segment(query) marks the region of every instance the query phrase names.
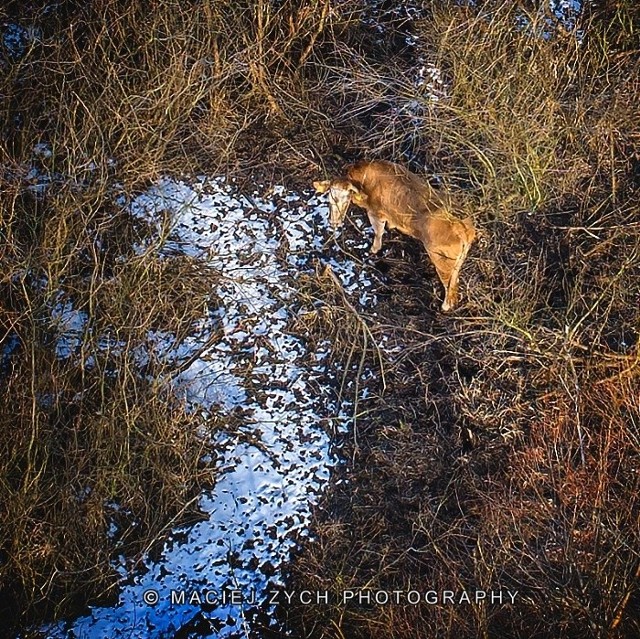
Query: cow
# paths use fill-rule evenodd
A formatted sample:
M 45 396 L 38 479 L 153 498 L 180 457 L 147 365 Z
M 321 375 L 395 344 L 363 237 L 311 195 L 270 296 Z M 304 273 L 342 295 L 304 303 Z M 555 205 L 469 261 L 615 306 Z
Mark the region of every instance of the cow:
M 380 250 L 385 227 L 395 229 L 422 242 L 445 289 L 445 297 L 441 309 L 446 312 L 455 307 L 458 299 L 458 282 L 460 270 L 477 233 L 470 217 L 461 220 L 450 214 L 451 204 L 448 194 L 436 190 L 420 177 L 398 164 L 380 160 L 358 162 L 345 167 L 344 176 L 333 180 L 314 181 L 313 185 L 318 193 L 328 193 L 331 225 L 335 229 L 342 224 L 351 203 L 364 208 L 376 234 L 370 252 L 374 254 Z

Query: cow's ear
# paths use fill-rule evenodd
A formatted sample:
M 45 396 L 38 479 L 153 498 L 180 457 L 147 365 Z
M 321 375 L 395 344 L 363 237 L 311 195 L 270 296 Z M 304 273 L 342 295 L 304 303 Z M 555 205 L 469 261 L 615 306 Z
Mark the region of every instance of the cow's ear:
M 365 205 L 368 199 L 366 195 L 366 194 L 360 192 L 352 195 L 352 202 L 357 205 L 361 206 Z
M 352 202 L 356 204 L 364 204 L 367 200 L 367 195 L 357 187 L 354 183 L 350 182 L 348 189 L 350 191 L 351 195 Z
M 317 193 L 324 193 L 329 189 L 331 185 L 331 181 L 329 180 L 325 180 L 321 181 L 314 181 L 313 184 L 314 187 Z

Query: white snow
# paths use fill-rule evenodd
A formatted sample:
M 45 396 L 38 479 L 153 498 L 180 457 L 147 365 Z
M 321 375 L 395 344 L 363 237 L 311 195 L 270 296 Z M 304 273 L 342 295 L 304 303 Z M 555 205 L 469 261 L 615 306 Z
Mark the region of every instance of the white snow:
M 222 179 L 201 179 L 194 184 L 165 179 L 131 202 L 131 213 L 150 222 L 161 234 L 169 213 L 170 233 L 162 251 L 204 257 L 219 275 L 211 289 L 221 305 L 188 340 L 176 347 L 172 335 L 157 332 L 149 335 L 147 350 L 178 364 L 197 354 L 192 364 L 172 380 L 177 392 L 205 415 L 242 408 L 242 424 L 236 436 L 226 433 L 215 438 L 219 475 L 214 489 L 200 498 L 200 506 L 208 519 L 173 533 L 158 561 L 145 560 L 145 571 L 127 574 L 124 558 L 117 570 L 124 576 L 117 606 L 92 608 L 88 615 L 46 628 L 49 637 L 169 637 L 190 622 L 206 620 L 221 638 L 241 633 L 252 605 L 221 602 L 222 591 L 233 589 L 263 604 L 269 590 L 280 583 L 279 568 L 286 561 L 298 535 L 305 536 L 311 509 L 328 478 L 332 463 L 327 425 L 342 430 L 350 418 L 336 409 L 329 383 L 336 373 L 325 370 L 331 344 L 325 339 L 314 353 L 288 327 L 296 312 L 295 279 L 300 272 L 313 272 L 312 256 L 329 264 L 348 292 L 368 307 L 375 302 L 367 273 L 348 259 L 332 260 L 323 255 L 327 210 L 327 203 L 307 194 L 288 193 L 283 187 L 272 189 L 270 196 L 245 198 Z M 64 358 L 73 351 L 87 317 L 62 301 L 55 312 L 58 323 L 68 331 L 58 342 L 58 355 Z M 211 331 L 224 329 L 221 339 L 209 346 Z M 145 603 L 145 592 L 158 595 L 155 605 Z M 199 602 L 208 594 L 215 604 L 202 607 Z M 152 250 L 153 239 L 138 251 Z M 139 360 L 144 363 L 144 347 Z

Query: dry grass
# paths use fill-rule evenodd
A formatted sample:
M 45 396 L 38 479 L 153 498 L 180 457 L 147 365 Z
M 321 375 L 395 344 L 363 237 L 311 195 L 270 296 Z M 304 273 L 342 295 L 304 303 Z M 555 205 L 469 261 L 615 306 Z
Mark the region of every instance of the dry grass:
M 388 242 L 392 278 L 373 317 L 357 311 L 328 272 L 298 283 L 311 311 L 299 319 L 317 340 L 330 336 L 347 372 L 337 390 L 346 396 L 365 367 L 384 372 L 359 405 L 355 431 L 343 440 L 346 463 L 318 510 L 313 539 L 292 565 L 291 587 L 341 591 L 346 588 L 418 589 L 509 588 L 522 594 L 514 606 L 294 606 L 282 611 L 285 623 L 300 637 L 634 637 L 640 632 L 637 587 L 640 543 L 638 489 L 640 394 L 637 339 L 640 322 L 638 191 L 638 11 L 631 0 L 590 8 L 582 19 L 583 41 L 557 30 L 541 38 L 549 18 L 531 2 L 437 3 L 417 29 L 419 53 L 442 69 L 443 82 L 437 102 L 412 77 L 419 67 L 413 52 L 397 52 L 403 26 L 395 21 L 382 37 L 359 18 L 383 9 L 358 2 L 159 2 L 151 13 L 145 3 L 106 0 L 79 6 L 63 3 L 47 13 L 9 2 L 0 15 L 42 28 L 41 37 L 18 59 L 0 59 L 0 212 L 0 324 L 3 340 L 17 340 L 18 351 L 4 367 L 0 405 L 0 591 L 10 610 L 25 612 L 21 619 L 60 614 L 110 593 L 109 561 L 114 552 L 132 555 L 150 546 L 173 521 L 191 516 L 191 498 L 211 473 L 198 465 L 203 444 L 195 435 L 196 420 L 162 382 L 170 368 L 158 356 L 141 369 L 133 354 L 150 329 L 162 328 L 182 337 L 211 304 L 211 282 L 216 276 L 194 260 L 160 257 L 160 241 L 139 257 L 132 249 L 150 230 L 130 219 L 118 194 L 134 194 L 160 175 L 210 171 L 302 181 L 338 170 L 344 159 L 361 155 L 407 161 L 455 189 L 462 209 L 473 212 L 482 233 L 463 272 L 461 314 L 445 318 L 435 311 L 424 256 L 411 242 Z M 89 317 L 70 359 L 54 356 L 59 329 L 50 312 L 62 294 Z M 54 186 L 37 194 L 30 168 L 47 176 Z M 33 155 L 37 143 L 46 143 L 52 154 Z M 387 335 L 389 353 L 376 347 Z M 106 535 L 114 521 L 119 534 Z
M 514 605 L 344 605 L 296 606 L 281 612 L 285 625 L 301 637 L 636 637 L 639 632 L 640 511 L 638 474 L 640 455 L 640 375 L 638 345 L 640 295 L 637 142 L 639 138 L 638 11 L 631 2 L 591 8 L 580 24 L 586 35 L 580 44 L 571 33 L 552 31 L 549 38 L 539 37 L 549 17 L 533 10 L 533 3 L 487 3 L 479 9 L 438 2 L 419 28 L 422 51 L 443 69 L 448 96 L 432 102 L 396 67 L 403 62 L 360 59 L 357 74 L 345 67 L 339 75 L 357 106 L 343 105 L 352 123 L 369 127 L 361 147 L 368 155 L 404 153 L 457 188 L 462 208 L 474 209 L 482 234 L 463 272 L 463 309 L 450 319 L 437 313 L 437 301 L 426 295 L 424 257 L 410 241 L 398 242 L 410 255 L 398 260 L 391 242 L 386 258 L 394 284 L 383 292 L 375 314 L 343 322 L 345 343 L 358 344 L 353 355 L 384 371 L 386 386 L 377 385 L 358 417 L 357 438 L 345 438 L 342 452 L 353 462 L 338 476 L 317 512 L 313 539 L 296 558 L 289 588 L 341 592 L 346 589 L 419 590 L 516 589 L 520 594 Z M 323 293 L 332 316 L 350 311 L 334 294 Z M 353 328 L 363 322 L 374 339 L 365 342 Z M 373 346 L 387 336 L 380 366 Z M 397 106 L 411 102 L 411 115 Z
M 127 213 L 127 200 L 163 174 L 182 175 L 197 171 L 226 172 L 243 179 L 254 172 L 271 174 L 295 165 L 310 173 L 318 165 L 306 151 L 287 142 L 292 138 L 309 145 L 311 123 L 328 123 L 327 114 L 308 100 L 318 78 L 309 62 L 343 24 L 348 3 L 338 10 L 327 2 L 180 2 L 169 0 L 153 4 L 107 0 L 90 3 L 6 3 L 0 10 L 1 25 L 16 22 L 36 35 L 18 56 L 5 48 L 0 49 L 0 336 L 3 344 L 18 344 L 14 354 L 3 362 L 0 421 L 0 613 L 7 632 L 12 623 L 66 613 L 88 602 L 108 598 L 115 579 L 109 564 L 115 553 L 133 557 L 153 545 L 172 524 L 193 517 L 193 498 L 212 473 L 199 462 L 206 444 L 195 434 L 200 419 L 173 396 L 169 381 L 176 366 L 153 351 L 143 363 L 138 356 L 150 330 L 171 333 L 178 344 L 217 301 L 211 292 L 217 275 L 195 260 L 161 253 L 163 238 L 149 244 L 150 230 Z M 51 310 L 64 303 L 87 316 L 67 359 L 56 357 L 55 344 L 62 331 Z M 135 243 L 148 246 L 142 255 L 133 250 Z

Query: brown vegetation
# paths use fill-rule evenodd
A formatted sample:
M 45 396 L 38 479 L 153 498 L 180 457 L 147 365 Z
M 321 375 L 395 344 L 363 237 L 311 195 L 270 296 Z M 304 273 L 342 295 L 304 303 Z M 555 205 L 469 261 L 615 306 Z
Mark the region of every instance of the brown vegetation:
M 343 306 L 335 279 L 318 278 L 311 289 L 328 303 L 319 318 L 323 329 L 345 344 L 347 380 L 362 369 L 361 357 L 379 374 L 379 385 L 354 407 L 354 432 L 341 442 L 345 459 L 354 460 L 338 473 L 316 514 L 313 536 L 295 560 L 288 590 L 328 591 L 338 596 L 345 590 L 518 590 L 514 605 L 359 605 L 355 602 L 292 606 L 281 615 L 296 636 L 317 638 L 422 637 L 636 637 L 640 632 L 640 482 L 640 369 L 639 364 L 640 290 L 639 159 L 638 9 L 630 2 L 590 8 L 580 24 L 585 39 L 549 27 L 547 16 L 526 3 L 488 3 L 476 8 L 437 2 L 417 32 L 423 53 L 443 68 L 450 96 L 434 102 L 387 66 L 362 59 L 357 73 L 342 76 L 360 110 L 352 112 L 352 123 L 361 121 L 364 104 L 385 100 L 390 106 L 364 122 L 358 140 L 369 155 L 408 149 L 466 195 L 468 210 L 481 210 L 481 238 L 465 267 L 467 304 L 459 317 L 447 319 L 433 312 L 433 299 L 424 295 L 425 279 L 419 256 L 411 252 L 408 264 L 387 247 L 392 279 L 374 313 Z M 420 106 L 409 116 L 392 107 L 399 94 Z
M 180 2 L 169 0 L 154 3 L 102 0 L 88 3 L 9 2 L 0 7 L 0 31 L 17 22 L 24 30 L 23 51 L 0 42 L 0 329 L 2 361 L 0 401 L 0 616 L 5 632 L 14 622 L 64 614 L 88 602 L 108 598 L 115 579 L 109 563 L 116 552 L 134 558 L 161 538 L 169 526 L 193 516 L 193 500 L 203 483 L 211 483 L 211 472 L 199 464 L 205 442 L 195 435 L 200 416 L 188 412 L 166 383 L 174 365 L 157 356 L 141 366 L 135 354 L 150 330 L 161 329 L 182 340 L 215 299 L 211 293 L 217 275 L 194 259 L 164 256 L 159 252 L 168 230 L 140 256 L 133 244 L 147 242 L 151 232 L 127 213 L 127 200 L 163 174 L 181 175 L 201 171 L 230 173 L 239 178 L 301 160 L 293 147 L 282 153 L 282 139 L 295 139 L 293 132 L 327 117 L 308 104 L 307 95 L 317 81 L 304 78 L 304 68 L 342 17 L 328 2 L 308 3 L 253 1 Z M 87 317 L 68 358 L 56 358 L 55 346 L 60 330 L 51 309 L 63 303 Z
M 446 89 L 437 101 L 411 79 L 416 55 L 398 51 L 397 22 L 383 40 L 359 18 L 376 4 L 252 0 L 154 3 L 103 0 L 92 3 L 59 3 L 45 12 L 37 3 L 5 3 L 0 18 L 40 28 L 42 34 L 17 60 L 2 51 L 0 81 L 0 337 L 20 345 L 2 372 L 0 407 L 0 581 L 5 609 L 31 619 L 65 611 L 109 591 L 109 559 L 115 551 L 134 555 L 190 510 L 190 498 L 210 474 L 197 466 L 202 444 L 194 435 L 195 418 L 161 385 L 165 363 L 141 373 L 131 353 L 149 328 L 159 325 L 181 334 L 210 300 L 212 274 L 192 259 L 161 260 L 152 248 L 141 260 L 130 248 L 149 231 L 128 218 L 121 200 L 163 174 L 221 170 L 239 177 L 289 175 L 306 185 L 319 172 L 334 173 L 354 157 L 408 159 L 420 173 L 427 170 L 460 195 L 464 212 L 477 211 L 481 237 L 465 266 L 465 314 L 446 318 L 434 312 L 422 251 L 401 240 L 389 242 L 384 255 L 392 275 L 374 315 L 358 311 L 332 277 L 300 278 L 300 295 L 324 301 L 309 314 L 310 339 L 331 336 L 347 378 L 368 365 L 381 373 L 368 398 L 356 401 L 354 431 L 341 443 L 345 461 L 317 511 L 312 539 L 292 564 L 289 588 L 341 591 L 347 588 L 412 589 L 510 588 L 522 594 L 511 606 L 291 606 L 280 611 L 284 624 L 298 637 L 634 637 L 640 633 L 638 582 L 640 535 L 640 376 L 638 345 L 640 293 L 639 157 L 638 10 L 632 0 L 590 7 L 580 23 L 584 40 L 555 28 L 533 2 L 435 3 L 417 29 L 419 53 L 442 69 Z M 52 345 L 58 333 L 50 312 L 60 292 L 90 317 L 75 352 L 94 357 L 94 368 L 82 367 L 83 358 L 57 359 Z M 31 167 L 46 175 L 54 187 L 40 193 L 34 186 Z M 105 333 L 125 348 L 106 350 L 96 342 Z M 45 142 L 52 155 L 33 156 L 34 145 Z M 107 524 L 116 521 L 120 533 L 108 538 Z

